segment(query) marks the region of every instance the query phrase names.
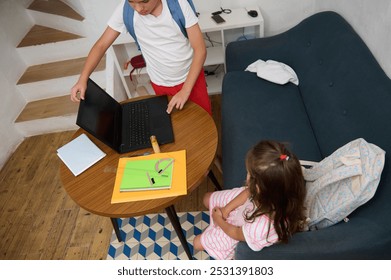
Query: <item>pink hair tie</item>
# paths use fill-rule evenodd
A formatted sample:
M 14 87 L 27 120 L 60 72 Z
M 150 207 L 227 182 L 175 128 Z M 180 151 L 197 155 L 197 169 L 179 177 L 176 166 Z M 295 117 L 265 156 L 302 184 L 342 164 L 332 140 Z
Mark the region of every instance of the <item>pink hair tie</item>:
M 285 155 L 286 154 L 281 154 L 279 158 L 280 158 L 281 161 L 285 160 L 288 161 L 289 160 L 289 156 Z

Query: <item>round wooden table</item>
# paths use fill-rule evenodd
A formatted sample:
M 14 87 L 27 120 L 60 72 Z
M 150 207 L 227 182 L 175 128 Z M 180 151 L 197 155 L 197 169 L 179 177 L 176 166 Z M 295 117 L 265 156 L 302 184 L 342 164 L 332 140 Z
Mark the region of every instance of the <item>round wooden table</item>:
M 116 218 L 126 218 L 158 212 L 165 209 L 189 258 L 192 258 L 187 242 L 184 236 L 173 205 L 184 196 L 180 196 L 133 202 L 112 204 L 111 200 L 119 158 L 123 157 L 139 155 L 146 153 L 153 153 L 153 149 L 149 148 L 123 154 L 119 154 L 82 129 L 80 129 L 73 135 L 73 139 L 84 132 L 106 155 L 103 159 L 76 177 L 72 173 L 62 162 L 60 166 L 60 176 L 64 187 L 69 196 L 81 207 L 94 214 L 110 217 L 119 240 L 121 239 Z M 198 187 L 208 174 L 216 154 L 218 138 L 217 131 L 213 118 L 203 109 L 197 105 L 189 101 L 183 109 L 179 111 L 175 110 L 171 115 L 175 141 L 176 142 L 159 146 L 162 152 L 186 150 L 186 162 L 187 188 L 188 194 Z

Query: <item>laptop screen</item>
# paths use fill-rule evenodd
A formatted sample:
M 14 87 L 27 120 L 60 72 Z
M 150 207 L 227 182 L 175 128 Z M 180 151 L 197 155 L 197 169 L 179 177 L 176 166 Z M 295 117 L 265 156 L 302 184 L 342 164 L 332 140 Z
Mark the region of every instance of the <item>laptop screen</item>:
M 90 79 L 88 80 L 87 89 L 85 95 L 85 100 L 80 101 L 79 109 L 76 124 L 115 150 L 117 150 L 119 146 L 121 137 L 120 127 L 121 123 L 121 106 L 115 99 L 108 94 L 94 82 Z

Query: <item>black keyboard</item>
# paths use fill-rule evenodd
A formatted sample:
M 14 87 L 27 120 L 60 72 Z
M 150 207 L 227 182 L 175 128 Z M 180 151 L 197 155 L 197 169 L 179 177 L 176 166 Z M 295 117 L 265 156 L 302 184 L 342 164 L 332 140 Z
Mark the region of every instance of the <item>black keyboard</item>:
M 130 140 L 130 146 L 136 146 L 148 144 L 150 141 L 149 115 L 148 103 L 140 102 L 133 103 L 131 101 L 129 110 Z

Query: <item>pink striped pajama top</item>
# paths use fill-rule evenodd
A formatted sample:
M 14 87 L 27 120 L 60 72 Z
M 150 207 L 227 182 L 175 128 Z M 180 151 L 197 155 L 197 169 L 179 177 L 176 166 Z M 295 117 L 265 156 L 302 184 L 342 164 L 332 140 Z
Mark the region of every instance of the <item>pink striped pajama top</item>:
M 234 251 L 238 241 L 233 239 L 223 232 L 221 228 L 214 224 L 211 211 L 216 207 L 222 207 L 243 191 L 244 187 L 227 190 L 217 191 L 211 195 L 209 204 L 210 218 L 210 224 L 202 234 L 200 240 L 203 247 L 213 259 L 233 259 L 234 255 Z M 266 215 L 258 216 L 252 223 L 245 221 L 244 214 L 251 213 L 255 210 L 252 202 L 248 200 L 246 203 L 232 211 L 227 218 L 227 222 L 233 225 L 242 227 L 243 234 L 246 242 L 251 249 L 255 251 L 260 251 L 262 248 L 267 247 L 278 241 L 278 237 L 275 231 L 273 223 Z M 269 226 L 270 222 L 270 230 L 268 235 Z

